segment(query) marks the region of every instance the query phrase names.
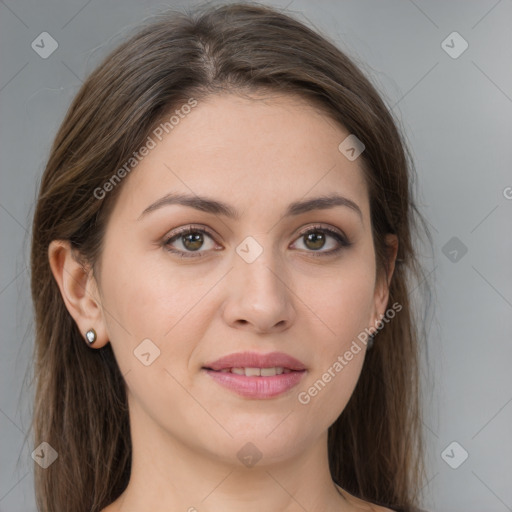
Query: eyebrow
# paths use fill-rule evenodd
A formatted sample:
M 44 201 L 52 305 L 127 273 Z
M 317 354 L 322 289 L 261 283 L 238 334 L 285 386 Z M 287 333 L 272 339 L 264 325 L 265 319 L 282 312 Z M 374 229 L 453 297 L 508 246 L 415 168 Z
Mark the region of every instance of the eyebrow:
M 240 217 L 240 213 L 230 205 L 214 199 L 202 196 L 170 193 L 159 199 L 147 207 L 136 220 L 140 220 L 145 216 L 151 212 L 166 206 L 176 204 L 190 207 L 205 212 L 225 216 L 231 219 L 238 220 Z M 314 210 L 324 210 L 339 206 L 347 207 L 357 213 L 362 221 L 362 214 L 361 210 L 357 204 L 348 198 L 335 194 L 331 195 L 323 196 L 301 201 L 292 202 L 288 207 L 284 215 L 286 217 L 299 215 Z

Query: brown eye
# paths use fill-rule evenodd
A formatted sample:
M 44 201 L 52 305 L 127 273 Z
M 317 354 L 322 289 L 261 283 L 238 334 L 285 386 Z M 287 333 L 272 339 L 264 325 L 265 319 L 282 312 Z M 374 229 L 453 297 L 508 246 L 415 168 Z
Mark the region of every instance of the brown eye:
M 294 245 L 301 242 L 305 249 L 297 247 L 314 256 L 327 256 L 332 255 L 351 245 L 352 245 L 342 233 L 335 230 L 320 226 L 314 226 L 305 231 L 302 232 Z
M 192 226 L 188 226 L 179 230 L 167 237 L 164 243 L 165 248 L 170 252 L 178 255 L 182 257 L 201 257 L 211 250 L 215 250 L 215 243 L 212 235 L 203 228 L 198 228 Z
M 202 233 L 195 232 L 185 235 L 181 235 L 184 247 L 191 251 L 195 251 L 201 248 L 201 247 L 204 242 Z
M 313 250 L 318 250 L 322 248 L 325 244 L 325 234 L 316 230 L 315 232 L 311 232 L 305 235 L 304 234 L 305 245 L 309 248 Z

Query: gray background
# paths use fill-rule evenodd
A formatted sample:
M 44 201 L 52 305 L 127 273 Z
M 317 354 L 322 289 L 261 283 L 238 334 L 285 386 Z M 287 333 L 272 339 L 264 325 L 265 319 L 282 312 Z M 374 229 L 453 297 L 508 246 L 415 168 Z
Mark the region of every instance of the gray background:
M 469 1 L 369 0 L 307 2 L 286 0 L 267 3 L 290 9 L 336 41 L 338 45 L 360 64 L 401 123 L 415 160 L 421 212 L 427 217 L 434 240 L 434 254 L 426 252 L 422 259 L 431 281 L 435 309 L 428 322 L 428 343 L 423 352 L 424 400 L 429 482 L 424 489 L 424 506 L 432 511 L 499 512 L 512 511 L 512 343 L 512 269 L 511 262 L 512 166 L 512 0 Z M 84 78 L 107 52 L 115 47 L 129 28 L 168 6 L 190 6 L 196 2 L 61 0 L 23 1 L 0 0 L 0 99 L 1 159 L 0 226 L 1 239 L 0 292 L 1 329 L 0 392 L 0 512 L 35 511 L 32 474 L 31 442 L 22 443 L 29 424 L 32 390 L 29 386 L 33 325 L 29 288 L 29 234 L 37 187 L 53 139 L 68 106 Z M 43 32 L 48 32 L 60 45 L 51 56 L 43 60 L 30 45 Z M 453 59 L 441 44 L 455 30 L 470 44 L 465 52 Z M 461 41 L 447 39 L 452 52 L 461 49 Z M 459 464 L 464 450 L 470 455 L 456 470 L 449 466 Z

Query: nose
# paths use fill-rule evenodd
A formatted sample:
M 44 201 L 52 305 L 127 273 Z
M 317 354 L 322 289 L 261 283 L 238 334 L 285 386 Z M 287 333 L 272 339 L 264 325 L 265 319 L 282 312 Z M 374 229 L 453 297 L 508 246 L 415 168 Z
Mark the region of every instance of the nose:
M 257 333 L 274 333 L 283 331 L 289 328 L 295 320 L 296 312 L 294 305 L 294 296 L 282 269 L 278 268 L 272 258 L 264 251 L 254 262 L 248 263 L 236 255 L 233 269 L 228 275 L 226 284 L 227 294 L 223 310 L 224 319 L 230 327 L 251 331 Z

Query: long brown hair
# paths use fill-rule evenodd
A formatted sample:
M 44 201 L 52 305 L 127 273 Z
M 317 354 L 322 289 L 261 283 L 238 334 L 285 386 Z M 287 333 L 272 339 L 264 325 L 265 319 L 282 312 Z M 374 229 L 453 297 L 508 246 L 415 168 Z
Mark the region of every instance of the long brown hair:
M 125 384 L 110 345 L 91 351 L 68 312 L 50 270 L 47 248 L 53 239 L 69 240 L 83 262 L 95 270 L 101 250 L 105 225 L 123 182 L 99 200 L 94 191 L 103 186 L 144 142 L 153 128 L 189 98 L 201 99 L 220 92 L 249 92 L 264 91 L 300 95 L 316 105 L 364 143 L 365 149 L 360 158 L 369 191 L 372 229 L 378 272 L 386 272 L 386 233 L 395 233 L 399 238 L 398 262 L 390 284 L 389 304 L 400 303 L 402 311 L 376 335 L 375 345 L 367 354 L 359 381 L 345 410 L 329 429 L 329 461 L 333 480 L 347 491 L 370 502 L 407 511 L 416 510 L 424 473 L 418 367 L 418 320 L 408 297 L 414 280 L 423 276 L 414 248 L 413 235 L 420 223 L 427 229 L 413 201 L 411 156 L 390 112 L 369 80 L 339 48 L 294 18 L 275 9 L 257 5 L 235 4 L 200 8 L 190 13 L 167 12 L 143 27 L 109 55 L 86 80 L 71 105 L 56 136 L 42 179 L 33 224 L 31 255 L 31 285 L 36 321 L 34 375 L 37 383 L 33 419 L 34 447 L 46 440 L 58 453 L 58 460 L 45 470 L 35 464 L 36 501 L 41 512 L 97 512 L 115 500 L 128 485 L 131 461 L 131 444 Z

